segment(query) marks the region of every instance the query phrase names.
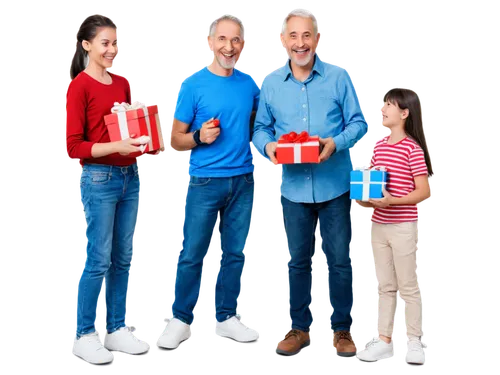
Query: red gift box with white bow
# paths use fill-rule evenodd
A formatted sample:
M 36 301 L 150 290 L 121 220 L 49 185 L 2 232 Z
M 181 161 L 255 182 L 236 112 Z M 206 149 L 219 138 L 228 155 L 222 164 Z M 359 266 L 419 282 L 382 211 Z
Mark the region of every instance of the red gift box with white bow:
M 319 136 L 310 136 L 305 130 L 299 134 L 291 132 L 280 137 L 276 150 L 276 157 L 279 164 L 313 163 L 319 163 Z
M 133 153 L 129 156 L 138 156 L 145 152 L 150 152 L 160 150 L 164 151 L 164 146 L 158 113 L 158 109 L 156 105 L 147 107 L 137 102 L 131 105 L 124 103 L 116 103 L 111 110 L 111 114 L 104 117 L 105 124 L 106 124 L 111 141 L 118 141 L 129 138 L 132 133 L 135 139 L 142 136 L 149 136 L 148 142 L 140 146 L 142 152 Z

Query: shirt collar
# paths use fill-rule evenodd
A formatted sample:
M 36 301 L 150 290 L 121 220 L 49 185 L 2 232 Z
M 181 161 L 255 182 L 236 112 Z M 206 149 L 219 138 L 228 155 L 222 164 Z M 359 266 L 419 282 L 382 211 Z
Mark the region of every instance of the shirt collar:
M 312 69 L 312 73 L 315 73 L 314 72 L 322 77 L 324 76 L 324 63 L 322 62 L 317 54 L 315 54 L 315 61 Z M 285 63 L 283 81 L 286 81 L 292 75 L 292 71 L 290 67 L 290 59 L 288 59 L 286 65 Z

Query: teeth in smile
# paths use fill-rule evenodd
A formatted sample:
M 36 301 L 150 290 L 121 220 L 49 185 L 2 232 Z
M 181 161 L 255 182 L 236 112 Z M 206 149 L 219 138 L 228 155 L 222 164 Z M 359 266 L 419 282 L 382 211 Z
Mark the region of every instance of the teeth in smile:
M 224 56 L 230 58 L 234 56 L 233 54 L 223 54 Z

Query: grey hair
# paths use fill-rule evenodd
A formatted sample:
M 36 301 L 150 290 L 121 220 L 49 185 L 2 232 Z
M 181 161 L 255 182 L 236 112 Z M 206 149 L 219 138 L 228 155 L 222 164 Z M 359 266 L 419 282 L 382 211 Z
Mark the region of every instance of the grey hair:
M 212 22 L 209 29 L 209 36 L 214 37 L 217 24 L 222 21 L 228 20 L 233 22 L 239 25 L 240 29 L 241 35 L 242 40 L 244 40 L 244 28 L 242 23 L 240 19 L 231 15 L 223 15 L 223 16 L 219 18 Z
M 288 22 L 290 18 L 295 17 L 308 18 L 312 20 L 313 25 L 314 35 L 316 36 L 318 32 L 318 28 L 317 21 L 314 15 L 310 12 L 304 9 L 296 9 L 294 10 L 288 14 L 283 23 L 282 28 L 282 34 L 286 34 L 285 33 L 287 26 L 287 22 Z

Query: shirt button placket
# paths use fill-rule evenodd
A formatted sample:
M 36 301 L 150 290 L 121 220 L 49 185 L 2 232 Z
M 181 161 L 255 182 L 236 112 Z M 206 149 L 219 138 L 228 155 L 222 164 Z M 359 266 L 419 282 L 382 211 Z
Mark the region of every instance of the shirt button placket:
M 303 129 L 310 132 L 309 124 L 310 124 L 309 117 L 310 119 L 309 112 L 308 98 L 307 94 L 306 85 L 302 85 L 301 89 L 300 108 L 300 114 L 302 119 Z M 310 168 L 305 167 L 304 172 L 305 182 L 308 187 L 307 189 L 312 192 L 312 172 Z
M 301 90 L 301 101 L 300 99 L 301 107 L 301 114 L 303 126 L 308 132 L 309 130 L 308 121 L 309 117 L 308 106 L 308 99 L 307 94 L 306 85 L 302 85 Z

